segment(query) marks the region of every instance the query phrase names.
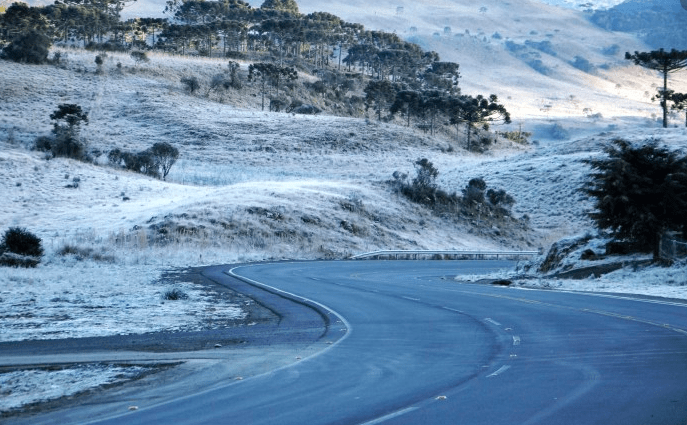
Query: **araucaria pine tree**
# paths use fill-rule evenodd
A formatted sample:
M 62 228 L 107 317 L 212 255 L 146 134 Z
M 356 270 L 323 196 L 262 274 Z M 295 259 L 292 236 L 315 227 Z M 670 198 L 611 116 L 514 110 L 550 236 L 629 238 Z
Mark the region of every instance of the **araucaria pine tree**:
M 637 65 L 654 70 L 660 71 L 663 75 L 663 89 L 659 89 L 659 93 L 661 97 L 661 106 L 663 110 L 663 127 L 667 129 L 668 123 L 667 119 L 669 94 L 667 84 L 668 74 L 678 71 L 687 67 L 687 51 L 680 51 L 673 49 L 668 53 L 663 49 L 660 50 L 648 52 L 636 52 L 632 55 L 628 52 L 626 52 L 625 58 L 632 61 Z

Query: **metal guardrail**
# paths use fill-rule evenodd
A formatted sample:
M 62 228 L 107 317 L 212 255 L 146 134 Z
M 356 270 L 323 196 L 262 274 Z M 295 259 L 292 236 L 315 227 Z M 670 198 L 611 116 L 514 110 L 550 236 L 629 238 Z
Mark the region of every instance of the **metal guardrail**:
M 433 255 L 460 257 L 469 256 L 477 258 L 495 257 L 495 259 L 499 259 L 499 256 L 504 257 L 530 257 L 541 254 L 539 251 L 490 251 L 468 250 L 383 250 L 359 254 L 351 257 L 351 259 L 366 259 L 387 256 L 397 258 L 400 256 L 411 256 L 415 255 L 415 257 Z

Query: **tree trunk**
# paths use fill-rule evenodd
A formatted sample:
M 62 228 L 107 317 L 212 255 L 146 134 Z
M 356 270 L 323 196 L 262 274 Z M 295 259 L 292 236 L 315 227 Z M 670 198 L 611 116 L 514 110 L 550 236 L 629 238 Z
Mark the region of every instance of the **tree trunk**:
M 664 76 L 664 85 L 662 95 L 663 118 L 663 128 L 668 128 L 667 111 L 668 107 L 667 102 L 667 81 L 668 71 L 667 66 L 664 66 L 663 72 Z
M 661 243 L 663 232 L 664 234 L 663 230 L 656 231 L 653 249 L 653 261 L 655 262 L 660 260 L 661 259 L 660 252 Z
M 262 87 L 262 91 L 261 89 L 262 95 L 262 99 L 261 110 L 264 111 L 264 107 L 265 91 L 265 81 L 263 77 Z

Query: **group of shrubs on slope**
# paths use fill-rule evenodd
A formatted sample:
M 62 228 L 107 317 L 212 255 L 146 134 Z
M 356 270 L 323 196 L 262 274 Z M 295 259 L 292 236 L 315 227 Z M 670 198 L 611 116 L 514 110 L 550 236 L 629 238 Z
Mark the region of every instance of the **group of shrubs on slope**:
M 487 188 L 487 184 L 483 178 L 479 177 L 471 179 L 463 189 L 460 195 L 455 192 L 448 192 L 440 188 L 436 182 L 439 172 L 428 159 L 424 158 L 415 161 L 416 175 L 411 180 L 407 174 L 397 171 L 393 173 L 393 179 L 389 182 L 395 192 L 402 195 L 414 203 L 420 204 L 432 210 L 435 214 L 451 217 L 476 218 L 496 221 L 511 216 L 511 208 L 515 203 L 515 199 L 504 190 L 500 189 Z
M 115 148 L 108 153 L 108 161 L 114 166 L 165 180 L 171 168 L 179 157 L 179 151 L 173 146 L 165 142 L 158 142 L 151 147 L 142 151 L 135 153 L 125 151 Z
M 88 150 L 87 141 L 81 134 L 81 125 L 88 125 L 88 114 L 78 104 L 60 104 L 50 117 L 53 122 L 52 135 L 38 137 L 33 147 L 37 150 L 48 153 L 52 157 L 63 157 L 86 161 L 92 161 L 92 154 Z M 133 153 L 116 148 L 110 151 L 107 156 L 109 163 L 114 166 L 165 180 L 179 156 L 179 152 L 177 148 L 166 142 L 157 142 L 151 147 L 142 151 Z

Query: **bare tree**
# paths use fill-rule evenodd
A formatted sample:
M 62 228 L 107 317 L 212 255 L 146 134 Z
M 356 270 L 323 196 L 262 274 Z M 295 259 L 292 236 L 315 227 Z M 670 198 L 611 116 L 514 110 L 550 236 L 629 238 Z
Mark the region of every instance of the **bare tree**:
M 165 180 L 171 168 L 179 157 L 179 153 L 178 149 L 166 142 L 159 143 L 155 143 L 149 150 L 150 154 L 152 157 L 153 161 L 158 167 L 163 180 Z

